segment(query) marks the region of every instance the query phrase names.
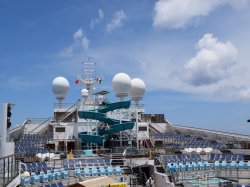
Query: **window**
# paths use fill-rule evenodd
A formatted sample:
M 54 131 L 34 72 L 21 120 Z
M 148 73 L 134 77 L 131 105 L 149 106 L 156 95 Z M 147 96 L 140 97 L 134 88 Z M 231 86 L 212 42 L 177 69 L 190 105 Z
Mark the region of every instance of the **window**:
M 137 129 L 140 131 L 147 131 L 147 127 L 146 126 L 142 126 Z
M 55 132 L 65 132 L 65 127 L 56 127 Z

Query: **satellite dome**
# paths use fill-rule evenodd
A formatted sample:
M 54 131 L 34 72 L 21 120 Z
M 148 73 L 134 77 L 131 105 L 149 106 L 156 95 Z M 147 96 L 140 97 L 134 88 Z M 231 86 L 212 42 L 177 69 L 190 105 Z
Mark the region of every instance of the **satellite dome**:
M 113 78 L 112 82 L 113 88 L 116 93 L 117 97 L 118 97 L 122 100 L 124 97 L 128 96 L 129 93 L 131 88 L 131 80 L 129 76 L 125 73 L 120 73 L 116 74 Z
M 138 78 L 135 78 L 131 80 L 131 88 L 130 93 L 132 100 L 141 100 L 143 95 L 144 95 L 145 91 L 145 86 L 146 88 L 144 81 Z
M 69 89 L 69 83 L 67 79 L 63 77 L 56 77 L 52 82 L 52 90 L 55 95 L 56 99 L 60 102 L 65 98 L 66 94 Z
M 86 89 L 82 89 L 81 92 L 81 96 L 84 97 L 88 97 L 88 90 Z

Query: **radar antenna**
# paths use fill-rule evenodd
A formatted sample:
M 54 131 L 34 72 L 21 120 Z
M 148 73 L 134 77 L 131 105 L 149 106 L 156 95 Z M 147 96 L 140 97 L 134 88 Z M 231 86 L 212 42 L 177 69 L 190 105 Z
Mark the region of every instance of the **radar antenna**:
M 102 78 L 96 76 L 96 63 L 92 58 L 88 57 L 87 58 L 87 59 L 82 62 L 83 67 L 82 70 L 82 75 L 80 76 L 78 75 L 77 77 L 76 84 L 80 83 L 78 82 L 83 82 L 86 89 L 90 92 L 93 90 L 93 85 L 97 83 L 101 83 L 102 82 Z

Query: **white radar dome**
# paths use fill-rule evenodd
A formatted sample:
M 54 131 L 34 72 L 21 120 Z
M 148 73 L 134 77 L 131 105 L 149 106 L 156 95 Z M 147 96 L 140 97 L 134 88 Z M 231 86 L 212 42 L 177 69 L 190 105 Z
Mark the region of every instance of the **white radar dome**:
M 129 93 L 131 88 L 131 78 L 125 73 L 119 73 L 117 74 L 113 77 L 112 83 L 113 87 L 113 88 L 116 93 L 116 96 L 120 98 L 121 100 L 125 97 L 128 96 Z
M 135 78 L 131 80 L 131 88 L 130 93 L 132 100 L 141 100 L 145 92 L 145 88 L 146 88 L 144 81 L 138 78 Z
M 69 87 L 69 83 L 67 79 L 63 77 L 56 77 L 52 82 L 52 90 L 55 95 L 56 99 L 60 102 L 63 102 L 61 101 L 65 98 L 67 91 L 68 93 Z
M 88 90 L 86 89 L 82 89 L 81 92 L 81 96 L 84 97 L 88 97 Z

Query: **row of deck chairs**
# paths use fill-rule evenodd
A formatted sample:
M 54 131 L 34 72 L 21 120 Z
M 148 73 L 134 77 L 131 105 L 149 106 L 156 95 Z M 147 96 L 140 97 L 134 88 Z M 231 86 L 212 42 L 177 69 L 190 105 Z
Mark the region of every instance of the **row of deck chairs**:
M 110 159 L 100 158 L 89 158 L 87 159 L 80 159 L 66 160 L 68 159 L 63 160 L 63 165 L 61 166 L 65 169 L 71 169 L 87 167 L 98 166 L 104 166 L 111 165 Z
M 197 162 L 193 162 L 181 163 L 183 162 L 177 163 L 167 163 L 166 168 L 167 171 L 173 171 L 173 167 L 175 171 L 182 171 L 199 170 L 210 170 L 211 168 L 211 166 L 209 162 L 207 161 L 199 161 L 196 163 Z
M 21 141 L 29 140 L 32 141 L 48 141 L 53 140 L 53 136 L 52 135 L 48 135 L 34 134 L 24 134 L 20 140 Z
M 15 147 L 15 152 L 20 153 L 49 153 L 49 150 L 46 148 L 29 147 L 23 146 L 17 146 L 19 147 Z
M 31 173 L 31 172 L 35 172 L 37 173 L 42 172 L 40 171 L 46 172 L 51 169 L 47 164 L 48 163 L 42 162 L 33 162 L 31 163 L 21 163 L 21 173 L 24 173 L 22 172 L 27 171 Z
M 32 172 L 31 172 L 30 176 L 21 176 L 21 186 L 35 185 L 38 186 L 39 184 L 43 184 L 51 182 L 52 183 L 53 183 L 57 180 L 65 179 L 69 178 L 69 172 L 65 170 L 62 168 L 61 170 L 55 169 L 53 172 L 49 170 L 48 169 L 46 173 L 42 171 L 37 174 L 38 173 Z
M 114 167 L 113 167 L 110 165 L 106 167 L 101 166 L 99 167 L 94 166 L 90 168 L 91 167 L 84 167 L 83 169 L 79 168 L 75 168 L 75 177 L 79 177 L 82 176 L 86 177 L 95 176 L 105 176 L 116 175 L 120 175 L 122 174 L 122 170 L 120 166 L 118 165 Z
M 165 155 L 161 156 L 161 158 L 162 162 L 166 164 L 168 163 L 172 163 L 185 162 L 183 163 L 190 162 L 195 162 L 202 161 L 201 157 L 199 156 L 201 155 L 195 154 L 190 154 L 192 155 L 184 154 L 181 154 L 177 155 Z
M 62 183 L 63 182 L 58 182 L 60 183 L 55 184 L 57 183 L 50 184 L 52 185 L 48 184 L 47 184 L 43 186 L 38 186 L 41 187 L 64 187 Z
M 215 143 L 211 144 L 213 143 L 203 144 L 180 144 L 172 143 L 166 146 L 169 148 L 176 149 L 192 148 L 205 148 L 210 147 L 214 149 L 220 149 L 224 147 L 226 145 L 222 144 Z
M 225 145 L 216 143 L 210 144 L 212 143 L 204 144 L 182 144 L 170 143 L 172 144 L 168 144 L 167 147 L 168 148 L 177 149 L 192 148 L 205 148 L 210 147 L 214 149 L 220 149 Z
M 175 171 L 179 171 L 196 170 L 208 170 L 212 168 L 212 165 L 207 161 L 202 161 L 204 162 L 198 161 L 200 162 L 180 163 L 167 163 L 166 168 L 167 171 L 173 171 L 173 167 L 175 170 Z M 224 170 L 228 169 L 233 170 L 237 169 L 242 170 L 246 170 L 244 169 L 250 170 L 250 161 L 247 162 L 241 161 L 238 163 L 235 161 L 228 163 L 226 161 L 222 161 L 221 164 L 219 161 L 215 161 L 214 166 L 213 164 L 213 169 L 218 170 Z
M 190 137 L 186 137 L 186 136 L 182 134 L 178 134 L 174 132 L 159 132 L 155 133 L 154 137 L 157 139 L 170 139 L 178 141 L 183 141 L 188 140 L 194 137 L 188 136 Z
M 215 161 L 214 164 L 214 169 L 218 170 L 219 169 L 246 169 L 250 170 L 250 161 L 247 162 L 241 161 L 240 160 L 238 164 L 236 161 L 231 161 L 229 164 L 227 161 L 223 160 L 222 162 L 219 161 Z
M 16 146 L 18 147 L 19 146 L 36 147 L 42 146 L 46 143 L 45 142 L 41 142 L 28 140 L 21 140 L 23 141 L 20 140 L 16 142 L 15 145 Z
M 35 134 L 24 134 L 22 138 L 18 141 L 16 142 L 15 147 L 15 152 L 24 154 L 41 153 L 48 153 L 49 151 L 48 149 L 44 148 L 46 142 L 47 142 L 54 139 L 50 136 Z
M 246 185 L 238 184 L 237 183 L 235 187 L 250 187 L 250 184 Z
M 35 135 L 36 134 L 32 135 L 24 135 L 21 139 L 17 141 L 15 145 L 18 146 L 25 146 L 29 147 L 38 146 L 42 146 L 47 142 L 53 140 L 53 137 L 51 140 L 51 137 L 47 137 L 42 135 L 43 136 L 39 135 Z
M 195 142 L 197 143 L 189 144 L 190 143 L 185 144 L 182 146 L 180 147 L 183 148 L 205 148 L 210 147 L 214 149 L 220 149 L 224 147 L 226 145 L 219 143 L 201 143 Z
M 211 154 L 209 160 L 210 162 L 221 161 L 219 162 L 225 161 L 229 162 L 233 161 L 240 162 L 238 161 L 243 161 L 244 159 L 242 154 Z
M 21 186 L 38 185 L 40 184 L 51 183 L 55 182 L 57 180 L 65 179 L 69 178 L 69 172 L 68 170 L 64 170 L 64 168 L 61 168 L 61 170 L 56 169 L 55 168 L 53 172 L 49 170 L 48 169 L 46 173 L 42 171 L 38 172 L 40 173 L 31 172 L 31 176 L 22 176 L 21 179 Z M 90 168 L 88 167 L 82 168 L 84 169 L 79 168 L 75 168 L 75 177 L 89 177 L 104 176 L 108 176 L 115 175 L 117 176 L 122 174 L 122 168 L 118 165 L 114 167 L 110 166 L 104 167 L 103 166 L 97 167 L 94 166 Z
M 213 144 L 211 141 L 211 139 L 196 139 L 200 137 L 192 136 L 186 136 L 182 134 L 178 134 L 174 132 L 159 132 L 154 135 L 154 136 L 156 139 L 169 140 L 173 142 L 175 141 L 175 142 L 167 147 L 175 149 L 194 148 L 199 148 L 197 147 L 203 148 L 210 147 L 214 149 L 220 149 L 224 147 L 225 145 L 223 144 L 214 142 Z M 176 143 L 177 142 L 179 142 L 179 143 Z

